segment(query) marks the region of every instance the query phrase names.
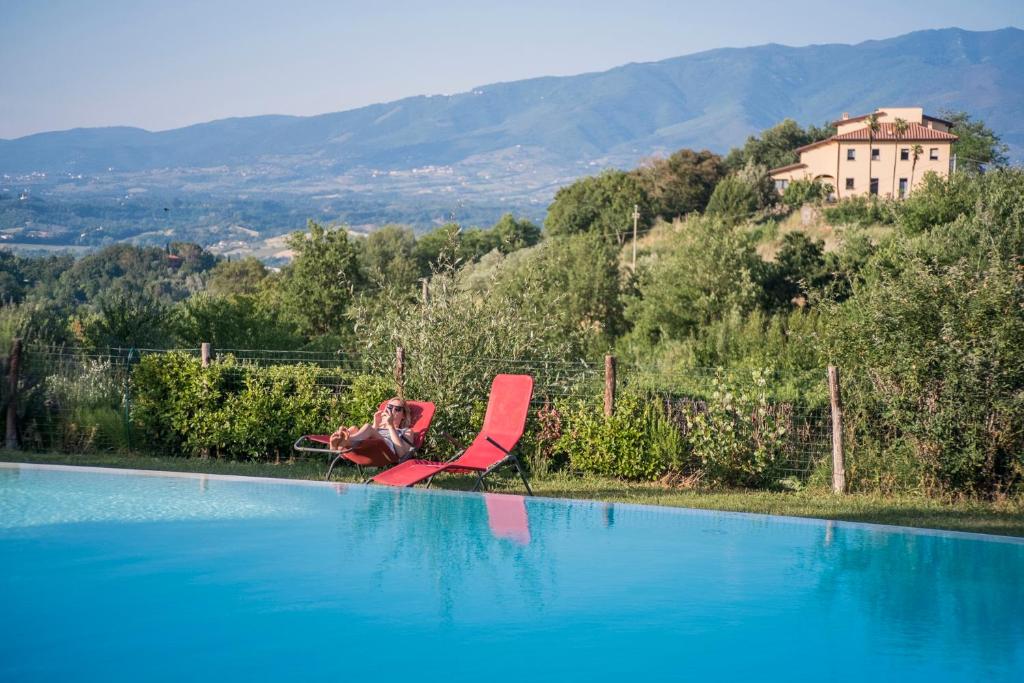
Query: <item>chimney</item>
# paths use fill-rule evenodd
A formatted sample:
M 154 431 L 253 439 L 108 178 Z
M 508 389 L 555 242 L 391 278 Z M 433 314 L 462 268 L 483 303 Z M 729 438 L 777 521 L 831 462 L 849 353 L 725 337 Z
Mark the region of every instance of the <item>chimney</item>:
M 848 120 L 850 117 L 848 112 L 843 112 L 842 115 L 842 120 Z

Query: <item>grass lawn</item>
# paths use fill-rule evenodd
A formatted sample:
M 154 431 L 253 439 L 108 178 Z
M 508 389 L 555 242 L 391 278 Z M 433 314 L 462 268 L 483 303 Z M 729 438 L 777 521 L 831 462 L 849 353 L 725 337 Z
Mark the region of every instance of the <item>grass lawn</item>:
M 921 496 L 862 494 L 835 496 L 826 491 L 807 490 L 793 493 L 758 491 L 701 491 L 669 489 L 654 483 L 634 483 L 590 476 L 582 477 L 561 473 L 530 481 L 537 496 L 583 499 L 784 515 L 944 529 L 1017 536 L 1024 536 L 1024 497 L 994 502 L 970 501 L 949 502 Z M 92 454 L 82 455 L 29 453 L 0 450 L 0 461 L 192 472 L 301 479 L 321 479 L 326 468 L 321 460 L 305 460 L 278 464 L 112 454 Z M 518 479 L 507 476 L 487 479 L 491 490 L 522 494 L 524 488 Z M 440 488 L 465 489 L 472 485 L 472 478 L 464 476 L 437 477 L 434 485 Z M 359 481 L 355 468 L 341 466 L 334 477 L 341 481 Z

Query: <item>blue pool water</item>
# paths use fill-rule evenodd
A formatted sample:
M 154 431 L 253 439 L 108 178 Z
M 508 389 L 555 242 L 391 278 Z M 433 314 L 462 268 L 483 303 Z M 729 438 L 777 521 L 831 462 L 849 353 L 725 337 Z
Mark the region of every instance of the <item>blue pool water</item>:
M 1024 544 L 1015 540 L 788 518 L 360 486 L 0 466 L 0 681 L 132 680 L 537 681 L 663 680 L 1006 681 L 1024 681 Z

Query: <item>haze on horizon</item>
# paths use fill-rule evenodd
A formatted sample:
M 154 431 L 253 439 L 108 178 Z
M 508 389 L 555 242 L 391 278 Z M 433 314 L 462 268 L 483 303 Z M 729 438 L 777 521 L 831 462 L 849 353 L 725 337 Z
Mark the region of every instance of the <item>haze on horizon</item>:
M 952 27 L 983 31 L 1024 24 L 1024 4 L 1017 0 L 980 0 L 969 5 L 953 0 L 867 1 L 824 5 L 819 1 L 793 0 L 771 4 L 724 0 L 692 6 L 667 0 L 638 0 L 628 6 L 606 0 L 558 3 L 525 0 L 513 6 L 488 7 L 466 0 L 446 0 L 430 4 L 399 0 L 378 8 L 355 2 L 311 1 L 299 7 L 267 2 L 181 0 L 172 5 L 148 0 L 91 3 L 60 0 L 48 3 L 0 0 L 0 64 L 0 139 L 69 128 L 122 125 L 161 130 L 228 117 L 273 114 L 310 115 L 338 111 L 414 95 L 463 92 L 488 83 L 603 70 L 630 62 L 655 61 L 710 49 L 776 43 L 797 46 L 819 43 L 856 43 L 924 29 Z

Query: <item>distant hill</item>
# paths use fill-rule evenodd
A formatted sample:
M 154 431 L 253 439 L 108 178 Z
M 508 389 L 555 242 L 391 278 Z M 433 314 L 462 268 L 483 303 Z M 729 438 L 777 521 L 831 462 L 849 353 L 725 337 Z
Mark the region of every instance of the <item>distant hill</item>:
M 629 64 L 604 72 L 485 85 L 458 95 L 413 97 L 342 112 L 309 117 L 265 116 L 221 120 L 158 133 L 132 128 L 75 129 L 0 141 L 0 172 L 14 177 L 32 172 L 78 176 L 66 190 L 80 199 L 92 190 L 105 192 L 137 186 L 138 194 L 238 196 L 258 193 L 285 202 L 307 202 L 310 216 L 326 210 L 345 220 L 346 197 L 362 206 L 358 221 L 369 224 L 410 217 L 403 207 L 418 202 L 413 222 L 437 222 L 449 207 L 454 214 L 470 215 L 476 205 L 488 205 L 491 213 L 514 209 L 538 217 L 558 185 L 606 166 L 631 166 L 644 157 L 685 147 L 706 148 L 721 152 L 786 117 L 818 125 L 845 112 L 864 113 L 880 106 L 923 105 L 927 113 L 963 109 L 985 120 L 1010 146 L 1013 160 L 1024 156 L 1024 30 L 1009 28 L 985 33 L 953 29 L 925 31 L 854 45 L 819 45 L 796 48 L 777 45 L 713 50 L 652 63 Z M 7 178 L 9 194 L 21 185 Z

